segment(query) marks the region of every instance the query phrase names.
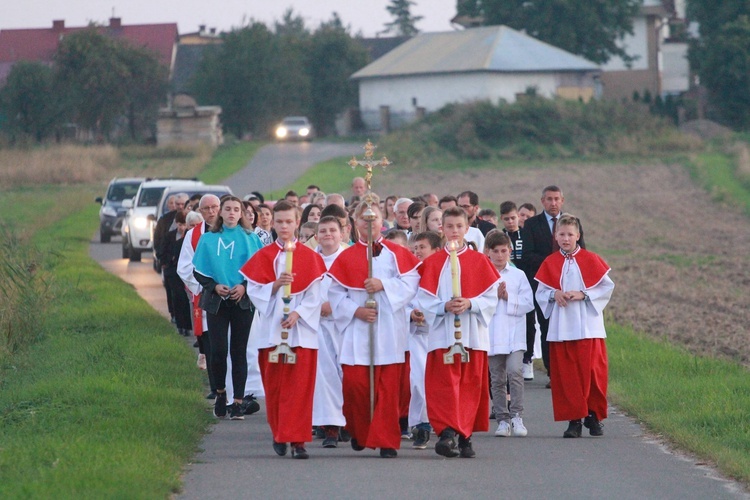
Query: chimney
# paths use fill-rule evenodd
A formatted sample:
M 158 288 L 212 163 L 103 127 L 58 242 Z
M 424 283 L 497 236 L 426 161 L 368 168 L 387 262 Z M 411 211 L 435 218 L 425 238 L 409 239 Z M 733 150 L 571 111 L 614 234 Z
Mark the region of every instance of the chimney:
M 213 27 L 211 28 L 210 29 L 210 34 L 212 35 L 216 35 L 216 29 L 217 28 Z
M 121 22 L 121 18 L 117 17 L 113 17 L 109 19 L 109 27 L 112 29 L 118 29 L 122 27 Z
M 52 27 L 53 31 L 59 32 L 64 30 L 65 26 L 65 21 L 63 20 L 53 20 L 53 25 Z
M 206 26 L 205 24 L 201 24 L 200 26 L 199 24 L 199 34 L 204 34 L 206 30 Z

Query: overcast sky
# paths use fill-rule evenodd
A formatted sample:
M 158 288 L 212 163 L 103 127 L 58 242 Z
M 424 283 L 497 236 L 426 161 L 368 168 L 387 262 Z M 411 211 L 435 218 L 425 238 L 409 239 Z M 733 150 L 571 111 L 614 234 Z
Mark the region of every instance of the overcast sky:
M 0 14 L 0 29 L 51 27 L 53 19 L 64 19 L 66 26 L 82 26 L 90 21 L 105 24 L 114 11 L 115 17 L 121 17 L 123 24 L 143 24 L 176 22 L 180 33 L 195 32 L 200 24 L 224 30 L 241 25 L 244 19 L 254 18 L 271 26 L 274 20 L 279 19 L 287 8 L 291 7 L 304 18 L 308 26 L 315 28 L 321 21 L 330 19 L 333 11 L 338 12 L 345 24 L 351 26 L 354 34 L 361 32 L 366 36 L 373 36 L 383 29 L 383 24 L 392 20 L 386 9 L 389 0 L 154 0 L 0 0 L 3 5 Z M 417 0 L 411 14 L 424 16 L 417 26 L 421 31 L 442 31 L 451 30 L 450 20 L 455 14 L 457 0 Z

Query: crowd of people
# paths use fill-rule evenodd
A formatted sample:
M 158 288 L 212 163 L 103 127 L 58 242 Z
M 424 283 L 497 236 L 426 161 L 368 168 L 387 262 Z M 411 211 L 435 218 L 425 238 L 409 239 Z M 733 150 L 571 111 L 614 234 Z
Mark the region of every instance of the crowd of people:
M 413 197 L 388 196 L 382 200 L 367 189 L 363 178 L 354 178 L 350 199 L 340 194 L 326 194 L 312 184 L 303 195 L 290 190 L 281 201 L 268 202 L 256 191 L 243 198 L 175 195 L 174 209 L 157 222 L 153 245 L 163 275 L 172 317 L 180 334 L 195 335 L 199 366 L 207 372 L 216 418 L 240 419 L 261 409 L 256 398 L 264 398 L 275 453 L 303 459 L 309 456 L 306 446 L 317 435 L 326 449 L 348 441 L 354 450 L 379 449 L 381 458 L 396 457 L 402 441 L 410 440 L 414 449 L 425 449 L 434 433 L 436 454 L 446 457 L 474 458 L 472 433 L 488 431 L 490 420 L 497 420 L 496 437 L 524 436 L 524 380 L 534 380 L 533 358 L 538 324 L 544 368 L 549 378 L 555 421 L 568 421 L 565 438 L 581 437 L 584 425 L 592 436 L 603 436 L 601 421 L 607 417 L 607 361 L 603 313 L 614 288 L 606 262 L 586 249 L 579 219 L 563 212 L 564 196 L 559 186 L 543 188 L 540 213 L 532 203 L 501 202 L 498 213 L 481 205 L 472 190 L 440 197 L 431 193 Z M 367 234 L 374 234 L 371 249 Z

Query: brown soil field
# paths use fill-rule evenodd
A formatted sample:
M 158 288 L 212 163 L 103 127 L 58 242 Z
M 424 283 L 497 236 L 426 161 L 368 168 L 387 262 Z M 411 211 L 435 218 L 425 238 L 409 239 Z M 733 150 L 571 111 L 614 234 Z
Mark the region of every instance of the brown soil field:
M 397 173 L 395 167 L 386 174 L 375 174 L 374 190 L 380 194 L 393 193 L 409 196 L 430 191 L 442 195 L 470 189 L 478 193 L 481 206 L 496 209 L 500 201 L 531 202 L 540 210 L 541 188 L 550 184 L 561 186 L 565 197 L 564 210 L 581 218 L 587 248 L 601 254 L 612 268 L 611 276 L 617 286 L 607 310 L 613 320 L 658 338 L 665 338 L 694 352 L 724 357 L 750 365 L 750 220 L 737 210 L 715 203 L 705 191 L 695 185 L 682 166 L 655 161 L 629 164 L 593 164 L 549 166 L 542 168 L 515 168 L 508 170 L 472 170 L 457 173 L 407 169 Z

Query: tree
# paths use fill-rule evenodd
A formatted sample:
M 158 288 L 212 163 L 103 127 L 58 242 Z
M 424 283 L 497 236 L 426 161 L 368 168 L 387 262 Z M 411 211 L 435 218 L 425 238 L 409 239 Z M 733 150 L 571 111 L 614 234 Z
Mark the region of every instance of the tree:
M 82 128 L 94 131 L 97 135 L 110 139 L 117 123 L 125 117 L 130 119 L 129 128 L 132 138 L 136 140 L 139 129 L 153 124 L 159 104 L 166 96 L 166 68 L 162 67 L 153 53 L 107 37 L 99 32 L 94 25 L 86 29 L 67 36 L 61 42 L 55 57 L 56 85 L 67 113 L 67 117 Z M 144 123 L 146 119 L 150 120 L 149 124 Z
M 742 129 L 750 129 L 750 18 L 746 15 L 741 15 L 735 20 L 724 24 L 703 41 L 694 57 L 700 57 L 699 71 L 702 84 L 707 88 L 710 103 L 720 116 L 720 120 L 732 127 Z
M 222 119 L 225 129 L 240 138 L 248 132 L 265 136 L 273 122 L 286 114 L 299 93 L 306 94 L 305 88 L 298 89 L 296 84 L 304 79 L 304 65 L 294 55 L 297 51 L 284 51 L 280 38 L 270 31 L 263 23 L 254 22 L 249 25 L 232 31 L 225 36 L 223 44 L 215 48 L 204 57 L 192 85 L 197 100 L 204 104 L 219 104 L 222 108 Z
M 613 56 L 620 56 L 627 64 L 633 60 L 617 42 L 626 35 L 633 33 L 633 19 L 641 7 L 643 0 L 481 0 L 457 0 L 457 9 L 460 14 L 474 15 L 479 14 L 483 15 L 485 25 L 506 25 L 517 30 L 525 30 L 529 35 L 600 64 L 606 62 Z
M 387 11 L 393 16 L 394 20 L 385 24 L 386 29 L 383 33 L 394 33 L 398 36 L 414 36 L 420 32 L 416 27 L 416 23 L 423 19 L 423 16 L 413 16 L 411 13 L 411 7 L 417 3 L 411 0 L 391 0 L 390 5 L 386 6 Z
M 53 70 L 46 65 L 36 62 L 20 61 L 14 65 L 0 94 L 0 108 L 7 118 L 9 131 L 31 137 L 40 142 L 53 133 L 56 126 L 60 120 L 60 111 L 53 87 Z
M 365 49 L 351 37 L 338 16 L 335 12 L 331 20 L 320 25 L 311 38 L 308 72 L 310 78 L 312 107 L 311 119 L 317 130 L 322 133 L 328 133 L 334 129 L 336 115 L 350 106 L 358 105 L 357 85 L 348 79 L 352 74 L 366 65 L 368 57 Z

